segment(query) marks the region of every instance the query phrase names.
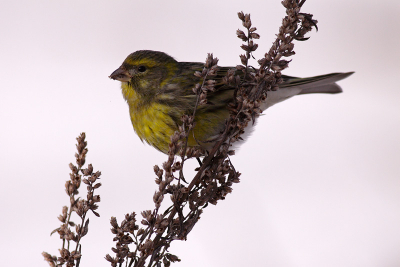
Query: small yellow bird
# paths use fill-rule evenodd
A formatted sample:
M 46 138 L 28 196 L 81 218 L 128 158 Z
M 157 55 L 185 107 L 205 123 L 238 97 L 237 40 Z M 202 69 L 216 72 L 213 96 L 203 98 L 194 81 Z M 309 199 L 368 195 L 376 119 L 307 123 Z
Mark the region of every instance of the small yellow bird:
M 139 50 L 129 55 L 118 69 L 113 72 L 109 77 L 122 82 L 122 93 L 129 106 L 130 117 L 134 129 L 140 139 L 145 141 L 163 153 L 168 153 L 168 145 L 170 141 L 170 137 L 182 123 L 181 118 L 184 114 L 191 115 L 194 109 L 197 97 L 192 90 L 196 83 L 202 82 L 201 78 L 194 75 L 195 71 L 202 71 L 205 63 L 185 62 L 179 62 L 170 56 L 162 52 L 146 50 Z M 228 86 L 221 81 L 231 67 L 220 67 L 216 76 L 211 77 L 216 81 L 216 92 L 208 93 L 207 104 L 198 106 L 194 120 L 195 124 L 193 133 L 189 134 L 188 146 L 202 146 L 207 149 L 215 138 L 224 130 L 225 121 L 229 116 L 228 103 L 232 101 L 234 88 Z M 335 82 L 350 76 L 353 72 L 346 73 L 334 73 L 306 78 L 300 78 L 282 75 L 283 81 L 277 91 L 269 91 L 265 102 L 260 108 L 264 110 L 277 103 L 299 94 L 318 93 L 341 93 L 341 89 Z

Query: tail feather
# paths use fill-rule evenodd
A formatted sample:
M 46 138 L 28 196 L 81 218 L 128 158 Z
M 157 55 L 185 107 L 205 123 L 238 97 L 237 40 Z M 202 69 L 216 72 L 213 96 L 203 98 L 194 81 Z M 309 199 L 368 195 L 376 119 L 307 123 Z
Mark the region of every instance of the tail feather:
M 262 104 L 261 109 L 264 110 L 275 104 L 285 100 L 295 95 L 301 94 L 318 93 L 339 93 L 343 91 L 340 86 L 336 84 L 336 82 L 348 77 L 355 72 L 348 72 L 346 73 L 334 73 L 323 75 L 306 78 L 300 78 L 288 76 L 283 76 L 284 82 L 279 85 L 279 89 L 276 91 L 270 91 L 267 93 L 267 97 L 266 101 Z
M 314 87 L 304 88 L 303 88 L 299 94 L 299 95 L 301 94 L 320 93 L 329 93 L 331 94 L 340 93 L 343 91 L 341 87 L 338 84 L 334 83 L 330 83 L 332 84 L 328 84 Z
M 345 73 L 333 73 L 311 77 L 305 78 L 289 77 L 288 75 L 284 81 L 280 86 L 280 88 L 291 87 L 298 87 L 302 89 L 301 94 L 310 93 L 336 93 L 342 91 L 338 85 L 336 88 L 329 88 L 329 85 L 332 85 L 341 80 L 346 78 L 355 72 L 349 72 Z M 321 88 L 321 91 L 316 90 L 317 87 Z M 323 88 L 328 85 L 327 89 Z M 314 88 L 312 91 L 308 89 Z

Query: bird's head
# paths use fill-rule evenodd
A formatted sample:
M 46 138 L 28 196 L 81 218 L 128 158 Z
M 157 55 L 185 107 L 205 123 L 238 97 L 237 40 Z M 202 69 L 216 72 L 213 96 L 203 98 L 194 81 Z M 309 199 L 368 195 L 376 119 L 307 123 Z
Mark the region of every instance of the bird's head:
M 177 69 L 178 62 L 170 56 L 162 52 L 146 50 L 139 50 L 129 55 L 124 61 L 121 66 L 110 75 L 109 78 L 120 81 L 124 84 L 141 94 L 154 94 L 163 87 L 163 84 L 166 80 L 174 75 Z

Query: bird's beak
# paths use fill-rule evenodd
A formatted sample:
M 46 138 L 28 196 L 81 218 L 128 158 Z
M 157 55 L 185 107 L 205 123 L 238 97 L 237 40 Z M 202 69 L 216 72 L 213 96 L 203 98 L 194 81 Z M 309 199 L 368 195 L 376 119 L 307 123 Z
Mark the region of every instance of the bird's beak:
M 112 73 L 109 77 L 110 78 L 114 80 L 118 80 L 122 82 L 126 82 L 130 81 L 132 77 L 131 76 L 127 70 L 122 66 L 121 66 Z

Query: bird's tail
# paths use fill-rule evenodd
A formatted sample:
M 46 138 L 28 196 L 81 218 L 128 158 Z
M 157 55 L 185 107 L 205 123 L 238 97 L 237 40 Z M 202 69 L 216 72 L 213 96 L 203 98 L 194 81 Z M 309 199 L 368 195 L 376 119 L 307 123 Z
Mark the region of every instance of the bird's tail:
M 340 86 L 336 84 L 336 82 L 346 78 L 355 72 L 348 72 L 346 73 L 333 73 L 317 76 L 305 78 L 301 78 L 293 77 L 286 76 L 287 80 L 283 81 L 285 82 L 279 86 L 280 88 L 295 87 L 302 89 L 299 94 L 318 93 L 339 93 L 343 91 Z
M 349 72 L 345 73 L 334 73 L 323 75 L 305 78 L 301 78 L 288 76 L 283 76 L 284 82 L 279 85 L 279 89 L 276 91 L 271 91 L 267 92 L 267 98 L 265 102 L 261 105 L 261 109 L 264 110 L 270 107 L 275 104 L 290 98 L 295 95 L 303 94 L 316 93 L 329 93 L 333 94 L 342 92 L 341 88 L 336 82 L 345 78 L 353 74 L 355 72 Z

